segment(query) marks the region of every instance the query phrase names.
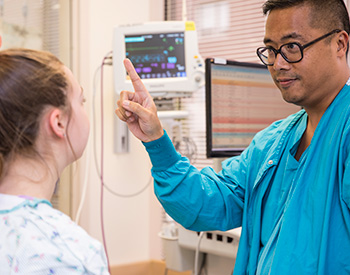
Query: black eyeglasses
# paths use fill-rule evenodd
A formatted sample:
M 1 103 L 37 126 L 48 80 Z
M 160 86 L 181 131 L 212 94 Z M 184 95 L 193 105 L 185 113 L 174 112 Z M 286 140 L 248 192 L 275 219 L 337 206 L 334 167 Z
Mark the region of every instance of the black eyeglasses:
M 321 40 L 335 33 L 342 32 L 338 29 L 336 29 L 302 46 L 300 43 L 296 42 L 287 43 L 280 46 L 278 50 L 270 46 L 266 47 L 259 47 L 256 52 L 258 56 L 263 63 L 268 66 L 272 66 L 276 59 L 278 52 L 285 60 L 290 63 L 295 63 L 300 62 L 303 58 L 303 53 L 304 49 Z

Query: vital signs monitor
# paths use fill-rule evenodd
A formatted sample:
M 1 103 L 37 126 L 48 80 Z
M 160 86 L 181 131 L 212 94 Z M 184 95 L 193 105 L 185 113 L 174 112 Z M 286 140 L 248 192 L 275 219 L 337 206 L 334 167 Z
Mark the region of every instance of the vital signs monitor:
M 188 96 L 199 88 L 204 85 L 204 64 L 198 50 L 197 35 L 194 22 L 190 21 L 164 21 L 160 22 L 150 22 L 139 24 L 118 26 L 114 28 L 113 62 L 114 72 L 115 89 L 118 94 L 123 90 L 133 91 L 132 85 L 123 65 L 123 59 L 129 58 L 150 94 L 155 97 L 173 97 Z

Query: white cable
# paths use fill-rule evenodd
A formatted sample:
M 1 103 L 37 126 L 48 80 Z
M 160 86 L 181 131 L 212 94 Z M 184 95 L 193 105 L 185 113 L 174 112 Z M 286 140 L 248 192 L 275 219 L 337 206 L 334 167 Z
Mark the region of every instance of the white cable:
M 100 173 L 97 155 L 96 140 L 96 120 L 95 101 L 97 81 L 97 78 L 98 74 L 102 67 L 102 65 L 100 65 L 96 70 L 94 74 L 93 83 L 92 105 L 92 109 L 91 114 L 92 112 L 93 136 L 93 144 L 94 158 L 95 168 L 100 179 Z
M 137 196 L 145 191 L 151 184 L 153 179 L 152 175 L 151 175 L 149 180 L 145 186 L 140 189 L 140 190 L 133 193 L 127 194 L 125 194 L 119 193 L 113 190 L 108 186 L 104 183 L 104 188 L 105 188 L 112 194 L 118 197 L 127 198 L 129 198 Z
M 89 171 L 88 166 L 90 162 L 90 144 L 91 142 L 89 137 L 88 147 L 87 145 L 86 154 L 86 167 L 84 175 L 84 180 L 82 193 L 78 209 L 76 214 L 75 221 L 78 225 L 80 218 L 82 209 L 85 201 L 88 183 L 88 173 Z M 103 65 L 100 65 L 96 70 L 94 74 L 93 85 L 93 92 L 92 97 L 91 104 L 94 104 L 95 100 L 96 90 L 96 80 L 98 73 Z M 94 117 L 95 115 L 94 108 L 90 108 L 92 109 L 89 114 L 89 121 L 93 121 L 93 126 L 95 129 L 95 121 Z M 96 141 L 95 136 L 95 130 L 93 130 L 93 140 Z M 95 151 L 96 145 L 95 147 L 94 145 L 94 153 Z M 95 159 L 96 161 L 96 156 Z
M 98 77 L 99 73 L 102 68 L 103 65 L 101 65 L 96 68 L 93 79 L 93 84 L 92 105 L 92 112 L 93 136 L 93 149 L 94 163 L 97 174 L 98 174 L 99 178 L 101 178 L 101 173 L 99 168 L 97 152 L 97 145 L 96 147 L 97 142 L 96 137 L 96 110 L 95 105 L 96 99 L 95 99 L 97 92 Z M 139 190 L 133 193 L 127 194 L 125 194 L 119 193 L 113 190 L 104 182 L 103 183 L 103 187 L 112 194 L 118 197 L 129 198 L 137 196 L 142 193 L 151 185 L 153 178 L 151 174 L 149 181 L 147 181 L 146 185 Z M 108 52 L 105 56 L 105 58 L 109 56 L 111 52 Z
M 81 212 L 85 201 L 87 189 L 88 183 L 88 171 L 89 171 L 88 167 L 90 160 L 90 151 L 89 147 L 91 146 L 88 146 L 86 150 L 86 161 L 85 165 L 86 167 L 84 175 L 84 178 L 83 189 L 81 197 L 79 206 L 76 214 L 75 221 L 78 225 L 80 218 Z
M 90 162 L 90 148 L 91 138 L 89 138 L 88 143 L 88 145 L 86 149 L 86 160 L 85 165 L 86 167 L 84 175 L 84 180 L 82 193 L 78 209 L 76 214 L 75 221 L 78 225 L 80 218 L 81 212 L 85 201 L 88 183 L 88 173 L 89 171 L 88 166 Z M 93 105 L 95 93 L 95 83 L 94 81 L 93 89 L 93 93 L 91 102 Z M 94 114 L 91 110 L 89 113 L 89 121 L 92 121 L 92 117 Z M 94 79 L 95 78 L 97 73 L 101 67 L 102 66 L 99 66 L 95 73 Z
M 198 240 L 196 249 L 195 254 L 194 271 L 194 275 L 199 275 L 198 267 L 200 248 L 200 243 L 205 233 L 204 232 L 200 232 Z

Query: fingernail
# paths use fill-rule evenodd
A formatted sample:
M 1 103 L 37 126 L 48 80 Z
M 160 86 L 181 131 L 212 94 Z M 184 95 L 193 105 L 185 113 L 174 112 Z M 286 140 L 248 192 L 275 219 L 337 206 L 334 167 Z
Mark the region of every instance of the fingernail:
M 124 100 L 123 103 L 124 106 L 129 106 L 130 104 L 131 103 L 127 100 Z

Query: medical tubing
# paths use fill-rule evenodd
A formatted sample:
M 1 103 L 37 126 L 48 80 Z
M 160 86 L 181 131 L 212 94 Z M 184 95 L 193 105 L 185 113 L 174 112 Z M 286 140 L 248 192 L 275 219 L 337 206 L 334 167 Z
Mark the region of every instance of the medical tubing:
M 103 61 L 101 67 L 101 84 L 100 82 L 101 88 L 101 94 L 100 92 L 101 98 L 101 158 L 100 162 L 101 166 L 101 171 L 100 169 L 101 175 L 100 177 L 101 181 L 101 192 L 100 207 L 101 213 L 100 211 L 101 227 L 103 243 L 107 260 L 108 269 L 110 274 L 110 267 L 108 254 L 107 249 L 105 233 L 104 229 L 103 210 L 103 198 L 104 184 L 103 179 L 104 181 L 103 175 L 104 169 L 104 141 L 103 143 L 104 137 L 104 124 L 103 109 L 104 111 L 103 104 L 103 67 L 105 64 L 106 59 L 109 59 L 108 55 L 103 58 Z
M 149 180 L 145 186 L 140 189 L 140 190 L 130 194 L 124 194 L 118 193 L 113 190 L 108 186 L 104 183 L 104 188 L 105 188 L 112 194 L 118 197 L 127 198 L 129 198 L 137 196 L 144 192 L 151 184 L 153 179 L 152 175 L 151 175 Z
M 93 146 L 94 160 L 95 168 L 97 172 L 99 179 L 100 177 L 100 175 L 99 164 L 97 160 L 97 148 L 96 143 L 97 145 L 96 130 L 96 117 L 95 104 L 96 88 L 97 76 L 99 72 L 101 69 L 102 65 L 100 65 L 96 70 L 94 74 L 93 87 L 92 109 L 92 113 L 93 135 Z
M 80 218 L 82 209 L 85 201 L 87 189 L 88 183 L 88 173 L 89 169 L 86 168 L 88 167 L 90 160 L 90 151 L 89 146 L 87 146 L 86 155 L 86 166 L 84 175 L 84 179 L 82 195 L 81 196 L 79 206 L 76 215 L 75 219 L 75 223 L 77 223 L 78 225 Z
M 97 81 L 97 76 L 103 65 L 112 65 L 112 61 L 108 62 L 105 62 L 97 68 L 94 74 L 93 83 L 93 94 L 92 105 L 93 137 L 93 148 L 94 162 L 95 168 L 99 178 L 101 178 L 101 175 L 97 159 L 96 132 L 96 123 L 95 100 Z M 153 177 L 150 174 L 150 178 L 146 185 L 139 190 L 133 193 L 127 194 L 125 194 L 119 193 L 115 191 L 104 182 L 103 183 L 104 188 L 105 188 L 113 195 L 119 197 L 126 198 L 130 198 L 135 197 L 139 195 L 145 191 L 151 185 Z M 112 57 L 108 56 L 112 53 L 110 52 L 105 55 L 105 59 L 110 58 Z M 101 93 L 103 92 L 102 90 Z
M 198 270 L 199 255 L 200 251 L 199 252 L 200 248 L 200 243 L 204 235 L 204 232 L 200 232 L 198 240 L 196 249 L 195 254 L 194 271 L 194 275 L 199 275 Z
M 206 263 L 207 253 L 203 253 L 203 258 L 201 266 L 199 270 L 199 275 L 202 275 L 202 271 L 204 270 L 204 274 L 207 274 L 207 270 L 205 268 Z M 233 273 L 232 271 L 231 275 Z
M 96 154 L 96 134 L 95 127 L 96 123 L 95 118 L 95 98 L 94 98 L 96 94 L 96 80 L 98 73 L 102 66 L 101 64 L 96 70 L 94 74 L 93 86 L 93 90 L 92 107 L 93 111 L 90 113 L 89 118 L 90 121 L 93 121 L 93 143 L 95 166 L 98 173 L 99 178 L 100 176 L 100 172 L 99 174 L 97 159 Z M 85 170 L 83 188 L 82 193 L 79 204 L 75 219 L 74 221 L 78 224 L 80 219 L 81 214 L 84 204 L 86 198 L 86 194 L 88 185 L 88 175 L 89 169 L 86 168 Z M 89 138 L 89 143 L 86 150 L 87 151 L 86 156 L 86 167 L 89 165 L 91 156 L 90 145 L 90 140 Z M 110 55 L 111 51 L 105 55 L 106 57 Z

